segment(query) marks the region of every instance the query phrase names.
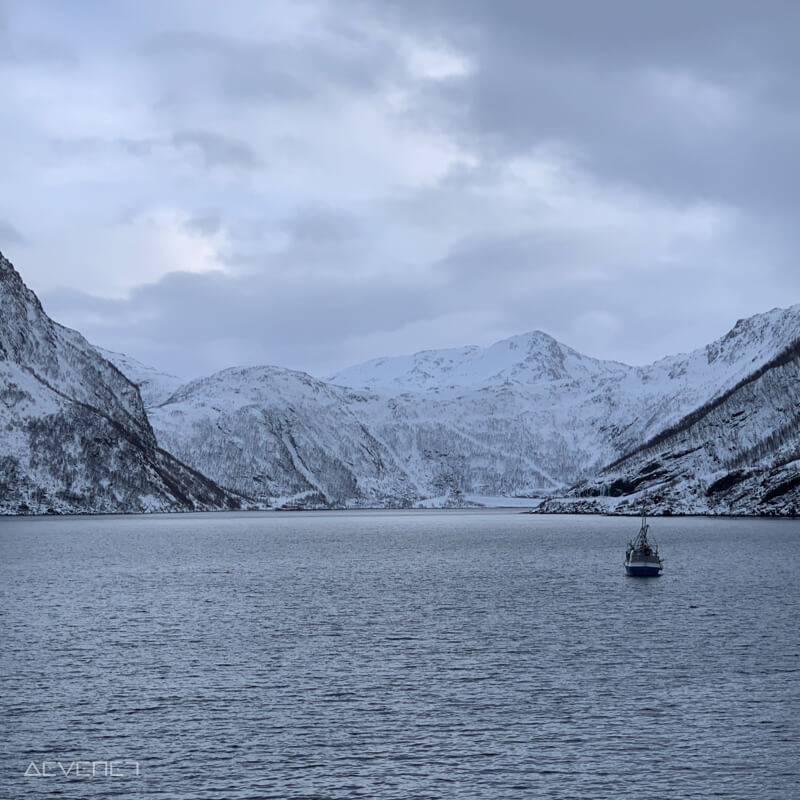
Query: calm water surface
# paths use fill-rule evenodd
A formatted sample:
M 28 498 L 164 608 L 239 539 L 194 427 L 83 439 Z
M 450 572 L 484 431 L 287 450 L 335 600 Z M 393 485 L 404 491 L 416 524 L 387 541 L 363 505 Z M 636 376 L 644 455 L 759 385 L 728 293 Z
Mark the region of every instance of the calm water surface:
M 645 580 L 623 576 L 624 545 L 639 527 L 636 519 L 532 516 L 509 512 L 363 512 L 22 519 L 0 519 L 2 610 L 2 796 L 12 798 L 486 798 L 800 798 L 800 589 L 800 522 L 774 520 L 656 519 L 651 526 L 666 559 L 663 578 Z M 114 760 L 119 777 L 104 776 L 105 767 L 71 764 Z M 32 761 L 39 771 L 47 775 L 24 777 Z

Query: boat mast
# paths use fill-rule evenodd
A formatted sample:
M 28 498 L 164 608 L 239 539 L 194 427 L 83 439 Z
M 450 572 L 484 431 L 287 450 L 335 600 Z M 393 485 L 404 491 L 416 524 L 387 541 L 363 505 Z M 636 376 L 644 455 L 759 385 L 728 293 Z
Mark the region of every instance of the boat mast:
M 646 507 L 643 505 L 641 515 L 641 526 L 636 543 L 639 547 L 647 544 L 647 535 L 649 527 L 646 521 Z

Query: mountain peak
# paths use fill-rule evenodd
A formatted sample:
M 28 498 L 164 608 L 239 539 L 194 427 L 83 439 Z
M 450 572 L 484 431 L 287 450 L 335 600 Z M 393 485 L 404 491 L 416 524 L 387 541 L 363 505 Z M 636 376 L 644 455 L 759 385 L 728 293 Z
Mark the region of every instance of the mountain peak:
M 328 378 L 329 382 L 348 386 L 399 391 L 419 391 L 501 384 L 508 381 L 524 384 L 572 379 L 579 373 L 584 376 L 587 371 L 603 370 L 603 363 L 581 355 L 541 330 L 534 330 L 497 341 L 485 347 L 473 346 L 435 350 L 424 350 L 411 355 L 379 358 L 341 370 Z
M 183 378 L 150 367 L 127 355 L 95 346 L 95 350 L 137 386 L 145 406 L 148 408 L 159 405 L 164 402 L 185 382 Z
M 28 289 L 9 261 L 0 254 L 0 385 L 4 389 L 0 410 L 0 513 L 132 511 L 214 508 L 239 501 L 168 454 L 160 451 L 136 386 L 75 331 L 59 325 L 47 316 L 34 293 Z

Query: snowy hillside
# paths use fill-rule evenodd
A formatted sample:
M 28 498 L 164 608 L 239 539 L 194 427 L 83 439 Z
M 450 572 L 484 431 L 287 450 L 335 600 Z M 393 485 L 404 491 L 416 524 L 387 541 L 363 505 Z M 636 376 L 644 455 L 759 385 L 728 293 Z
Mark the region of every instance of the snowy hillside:
M 398 397 L 328 385 L 305 374 L 272 367 L 226 370 L 182 387 L 168 401 L 148 411 L 160 445 L 226 487 L 260 499 L 338 505 L 407 505 L 429 497 L 472 494 L 493 496 L 536 495 L 564 485 L 562 474 L 580 475 L 563 453 L 579 453 L 584 460 L 595 457 L 581 448 L 571 432 L 552 431 L 547 411 L 547 430 L 538 430 L 542 415 L 531 414 L 527 400 L 514 393 L 477 391 L 458 397 Z
M 343 505 L 406 505 L 441 497 L 453 504 L 472 496 L 538 497 L 567 491 L 571 485 L 590 479 L 607 466 L 721 397 L 769 363 L 787 342 L 800 340 L 800 305 L 740 321 L 726 337 L 692 353 L 667 358 L 644 368 L 586 358 L 541 332 L 514 337 L 487 348 L 470 347 L 375 361 L 338 373 L 334 379 L 367 387 L 351 389 L 318 381 L 307 375 L 273 367 L 227 370 L 189 384 L 148 413 L 160 444 L 220 484 L 264 501 Z M 783 416 L 761 415 L 751 423 L 763 438 L 787 424 Z M 691 479 L 700 487 L 709 472 L 705 468 Z M 725 440 L 728 433 L 721 427 L 712 436 Z M 786 405 L 790 419 L 796 408 Z M 749 400 L 758 408 L 758 394 Z
M 138 387 L 144 405 L 148 408 L 159 405 L 164 402 L 181 386 L 187 381 L 182 378 L 166 373 L 145 365 L 135 359 L 123 354 L 101 348 L 95 347 L 96 351 L 107 361 L 113 365 Z
M 22 513 L 168 510 L 227 507 L 239 501 L 158 448 L 138 391 L 113 365 L 104 360 L 78 333 L 58 325 L 45 314 L 36 296 L 27 289 L 9 261 L 0 254 L 0 451 L 0 513 Z
M 602 362 L 582 355 L 539 330 L 502 340 L 486 348 L 473 346 L 455 349 L 423 351 L 409 356 L 376 359 L 341 371 L 329 377 L 328 381 L 335 384 L 401 392 L 449 389 L 501 384 L 507 381 L 529 385 L 534 385 L 555 381 L 592 379 L 624 373 L 626 366 L 612 362 Z
M 721 394 L 774 357 L 785 346 L 800 337 L 800 304 L 787 309 L 776 309 L 739 322 L 722 338 L 689 354 L 670 356 L 645 367 L 633 367 L 617 362 L 596 360 L 582 355 L 539 331 L 506 339 L 485 348 L 477 347 L 424 351 L 411 356 L 377 359 L 340 371 L 329 378 L 333 383 L 395 394 L 431 392 L 441 396 L 463 396 L 465 389 L 490 389 L 520 392 L 535 406 L 555 402 L 562 408 L 559 418 L 553 418 L 554 424 L 606 423 L 617 450 L 622 452 L 684 417 L 691 410 Z M 587 431 L 587 445 L 594 448 L 599 442 Z M 602 414 L 592 412 L 602 406 Z
M 259 505 L 354 506 L 464 505 L 472 498 L 528 498 L 544 510 L 631 510 L 643 501 L 665 513 L 789 513 L 798 508 L 800 488 L 800 304 L 739 321 L 729 333 L 706 347 L 640 367 L 586 357 L 539 331 L 509 338 L 486 348 L 467 347 L 371 361 L 336 373 L 327 383 L 300 372 L 273 367 L 232 368 L 187 383 L 146 366 L 125 355 L 94 349 L 77 333 L 51 322 L 8 261 L 2 260 L 0 339 L 0 509 L 7 511 L 141 510 L 230 507 L 244 498 Z
M 745 378 L 735 387 L 686 417 L 572 490 L 572 498 L 554 499 L 546 502 L 542 510 L 631 510 L 644 501 L 655 513 L 766 514 L 800 514 L 800 339 L 796 339 L 767 364 Z
M 183 386 L 166 402 L 149 411 L 160 445 L 226 487 L 266 502 L 302 501 L 304 505 L 405 505 L 419 494 L 385 446 L 367 428 L 356 411 L 377 398 L 326 384 L 300 372 L 271 367 L 231 368 Z

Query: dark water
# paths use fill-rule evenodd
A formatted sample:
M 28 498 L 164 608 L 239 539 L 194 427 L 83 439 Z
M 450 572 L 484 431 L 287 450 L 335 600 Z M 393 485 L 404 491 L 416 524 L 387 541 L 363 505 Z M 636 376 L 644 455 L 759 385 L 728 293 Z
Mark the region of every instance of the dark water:
M 622 566 L 625 543 L 638 527 L 638 519 L 531 516 L 508 512 L 365 512 L 0 520 L 2 571 L 2 796 L 13 798 L 535 798 L 800 798 L 800 589 L 800 523 L 793 521 L 678 519 L 652 520 L 666 563 L 664 577 L 648 580 L 625 578 Z M 23 776 L 31 763 L 46 776 Z

